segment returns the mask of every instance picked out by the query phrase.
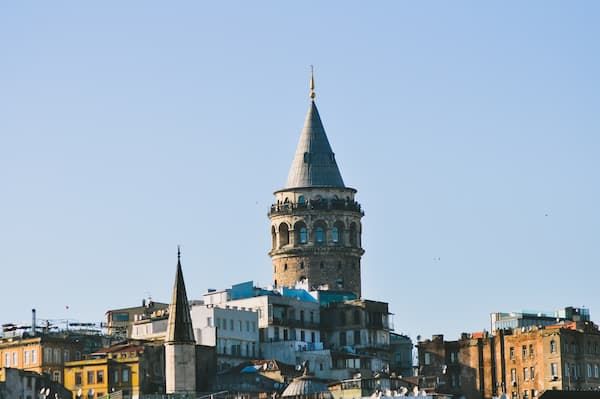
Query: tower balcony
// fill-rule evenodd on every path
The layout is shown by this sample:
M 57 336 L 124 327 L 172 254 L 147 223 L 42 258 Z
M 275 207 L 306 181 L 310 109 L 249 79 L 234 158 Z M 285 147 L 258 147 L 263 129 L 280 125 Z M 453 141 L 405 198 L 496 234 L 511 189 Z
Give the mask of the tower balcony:
M 316 211 L 345 211 L 358 213 L 362 216 L 364 216 L 364 211 L 362 211 L 361 206 L 358 202 L 339 199 L 330 199 L 332 200 L 309 201 L 301 203 L 281 203 L 272 205 L 269 212 L 269 216 L 293 214 L 297 212 L 318 210 Z

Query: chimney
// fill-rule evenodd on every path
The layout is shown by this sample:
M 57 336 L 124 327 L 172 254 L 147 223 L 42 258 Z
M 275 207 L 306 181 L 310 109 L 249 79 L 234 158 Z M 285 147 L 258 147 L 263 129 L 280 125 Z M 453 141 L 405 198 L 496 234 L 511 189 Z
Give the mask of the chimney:
M 35 335 L 36 333 L 36 308 L 32 309 L 32 321 L 31 325 L 32 335 Z

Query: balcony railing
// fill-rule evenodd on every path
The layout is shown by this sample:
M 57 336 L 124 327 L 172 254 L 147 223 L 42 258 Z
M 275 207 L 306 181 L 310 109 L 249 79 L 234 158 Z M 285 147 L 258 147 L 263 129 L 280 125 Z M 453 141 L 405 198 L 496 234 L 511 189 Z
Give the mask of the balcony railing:
M 311 201 L 303 203 L 289 203 L 273 204 L 270 209 L 270 215 L 279 214 L 290 214 L 295 211 L 310 210 L 323 210 L 327 211 L 334 210 L 350 211 L 364 214 L 359 203 L 355 201 L 338 200 L 332 199 L 334 200 L 329 200 Z
M 268 323 L 277 326 L 282 326 L 300 328 L 310 329 L 317 330 L 319 329 L 319 323 L 313 322 L 288 318 L 270 317 Z

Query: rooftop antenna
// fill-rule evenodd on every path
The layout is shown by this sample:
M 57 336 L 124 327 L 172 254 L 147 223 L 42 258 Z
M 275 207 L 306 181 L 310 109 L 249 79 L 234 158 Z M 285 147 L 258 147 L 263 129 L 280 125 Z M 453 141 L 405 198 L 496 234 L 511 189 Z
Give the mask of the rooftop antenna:
M 315 91 L 314 72 L 314 66 L 312 65 L 310 65 L 311 71 L 311 76 L 309 85 L 310 89 L 310 95 L 309 95 L 312 101 L 314 102 L 316 95 Z

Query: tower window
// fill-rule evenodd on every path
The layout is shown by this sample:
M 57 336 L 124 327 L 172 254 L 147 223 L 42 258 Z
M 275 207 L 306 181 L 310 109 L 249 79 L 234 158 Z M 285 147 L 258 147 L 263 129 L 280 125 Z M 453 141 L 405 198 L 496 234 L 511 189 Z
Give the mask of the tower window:
M 332 242 L 334 243 L 338 243 L 339 241 L 339 231 L 337 226 L 334 226 L 332 230 Z
M 325 238 L 324 229 L 320 226 L 315 229 L 315 239 L 316 243 L 321 244 L 325 241 Z
M 308 235 L 306 227 L 305 228 L 304 226 L 300 228 L 299 237 L 299 242 L 302 244 L 306 244 L 308 240 Z
M 288 270 L 288 266 L 286 262 L 284 265 L 284 271 L 287 271 Z
M 304 262 L 301 262 L 300 264 L 300 268 L 303 269 L 304 269 Z
M 301 195 L 298 198 L 298 203 L 302 205 L 304 205 L 306 201 L 305 198 L 305 196 Z

